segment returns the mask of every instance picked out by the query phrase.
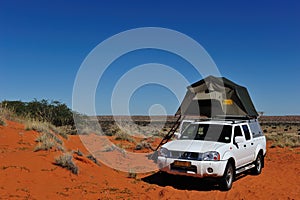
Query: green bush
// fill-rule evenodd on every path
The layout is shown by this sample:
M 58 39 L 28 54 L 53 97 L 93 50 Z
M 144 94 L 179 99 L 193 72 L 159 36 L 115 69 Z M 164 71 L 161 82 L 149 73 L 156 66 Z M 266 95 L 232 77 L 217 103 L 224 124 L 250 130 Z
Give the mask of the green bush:
M 39 101 L 35 100 L 31 101 L 32 102 L 12 101 L 2 101 L 0 105 L 1 108 L 10 110 L 18 116 L 20 117 L 27 118 L 38 121 L 48 122 L 56 126 L 64 126 L 69 125 L 74 126 L 73 113 L 67 106 L 67 105 L 62 103 L 58 101 L 53 101 L 49 102 L 49 101 L 44 99 Z

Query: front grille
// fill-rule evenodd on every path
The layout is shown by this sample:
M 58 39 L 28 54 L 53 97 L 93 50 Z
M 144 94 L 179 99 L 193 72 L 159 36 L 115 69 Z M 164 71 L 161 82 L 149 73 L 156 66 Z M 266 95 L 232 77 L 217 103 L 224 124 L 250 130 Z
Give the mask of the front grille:
M 194 152 L 190 152 L 174 151 L 170 151 L 170 157 L 172 158 L 179 159 L 194 160 L 201 160 L 202 158 L 202 154 L 200 153 Z

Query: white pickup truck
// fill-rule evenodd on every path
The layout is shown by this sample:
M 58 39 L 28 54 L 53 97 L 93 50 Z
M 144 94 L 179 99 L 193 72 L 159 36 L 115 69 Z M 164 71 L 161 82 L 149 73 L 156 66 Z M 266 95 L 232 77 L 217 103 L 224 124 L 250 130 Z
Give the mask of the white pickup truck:
M 177 135 L 177 139 L 169 142 L 165 144 L 159 149 L 157 162 L 160 170 L 168 173 L 202 177 L 212 177 L 218 179 L 221 190 L 230 190 L 235 177 L 238 174 L 251 169 L 254 174 L 260 174 L 264 165 L 264 157 L 266 154 L 266 141 L 257 119 L 249 119 L 245 120 L 237 119 L 212 119 L 212 120 L 193 122 L 189 121 L 189 125 L 184 128 L 181 133 Z M 182 124 L 187 123 L 184 120 Z

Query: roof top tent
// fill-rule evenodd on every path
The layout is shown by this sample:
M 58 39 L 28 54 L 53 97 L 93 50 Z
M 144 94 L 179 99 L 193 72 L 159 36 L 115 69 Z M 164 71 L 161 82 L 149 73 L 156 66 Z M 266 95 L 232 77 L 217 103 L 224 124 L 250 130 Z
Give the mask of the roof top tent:
M 186 117 L 203 117 L 214 118 L 237 119 L 255 119 L 259 116 L 253 104 L 248 92 L 246 88 L 235 83 L 223 77 L 209 76 L 187 87 L 187 91 L 185 96 L 180 106 L 175 115 L 178 116 L 177 120 L 169 131 L 162 140 L 155 150 L 156 152 L 159 148 L 159 147 L 169 141 L 174 134 L 177 129 L 180 125 L 180 121 Z
M 212 117 L 212 118 L 221 116 L 226 117 L 233 116 L 240 117 L 242 116 L 252 118 L 257 118 L 258 114 L 253 104 L 249 94 L 246 88 L 235 83 L 223 77 L 209 76 L 187 87 L 187 91 L 185 96 L 180 106 L 175 115 L 180 116 L 201 116 Z

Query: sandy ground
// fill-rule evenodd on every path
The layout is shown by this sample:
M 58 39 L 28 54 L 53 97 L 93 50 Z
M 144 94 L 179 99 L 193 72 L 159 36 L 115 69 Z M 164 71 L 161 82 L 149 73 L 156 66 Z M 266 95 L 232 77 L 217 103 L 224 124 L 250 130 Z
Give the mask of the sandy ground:
M 74 155 L 74 160 L 79 168 L 79 175 L 74 175 L 69 171 L 54 164 L 54 158 L 62 153 L 59 151 L 42 151 L 34 152 L 33 150 L 36 145 L 35 140 L 39 133 L 33 131 L 25 131 L 23 125 L 13 122 L 8 122 L 8 126 L 0 126 L 0 199 L 73 199 L 189 199 L 300 199 L 300 148 L 291 149 L 289 148 L 268 148 L 268 152 L 265 160 L 265 167 L 261 175 L 255 176 L 249 174 L 245 174 L 241 176 L 234 182 L 233 187 L 229 192 L 220 192 L 214 182 L 203 181 L 193 178 L 177 176 L 168 176 L 156 172 L 145 174 L 138 174 L 137 178 L 129 178 L 127 173 L 117 171 L 108 167 L 103 164 L 98 165 L 83 156 Z M 79 150 L 87 155 L 88 151 L 85 149 L 78 136 L 70 136 L 68 140 L 64 140 L 65 147 L 69 150 Z

